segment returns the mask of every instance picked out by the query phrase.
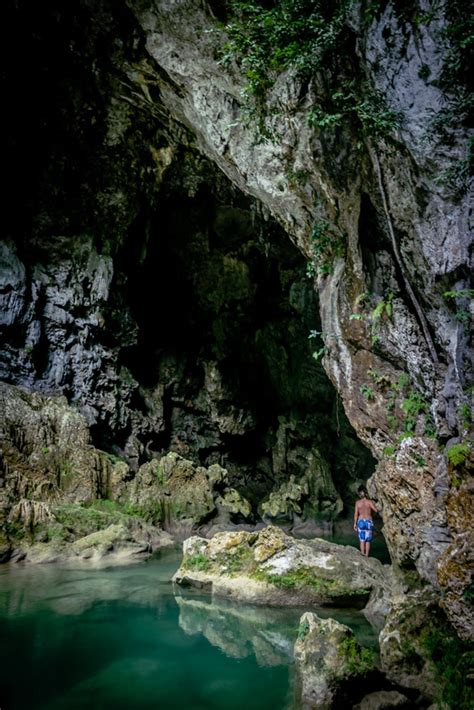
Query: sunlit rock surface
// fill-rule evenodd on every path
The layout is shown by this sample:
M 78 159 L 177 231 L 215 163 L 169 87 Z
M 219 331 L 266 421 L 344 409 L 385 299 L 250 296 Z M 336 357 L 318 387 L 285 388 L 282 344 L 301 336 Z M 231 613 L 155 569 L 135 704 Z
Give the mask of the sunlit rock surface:
M 183 562 L 173 578 L 174 583 L 184 587 L 189 586 L 209 591 L 216 596 L 225 596 L 256 604 L 263 604 L 295 606 L 309 603 L 322 605 L 362 607 L 367 603 L 373 589 L 375 597 L 385 592 L 385 614 L 388 609 L 388 596 L 397 592 L 397 585 L 388 566 L 384 567 L 378 560 L 365 558 L 354 548 L 335 544 L 318 539 L 307 541 L 295 540 L 276 527 L 269 526 L 258 532 L 250 533 L 243 531 L 216 534 L 210 541 L 197 537 L 192 537 L 185 541 Z M 376 612 L 383 614 L 383 604 L 379 604 Z

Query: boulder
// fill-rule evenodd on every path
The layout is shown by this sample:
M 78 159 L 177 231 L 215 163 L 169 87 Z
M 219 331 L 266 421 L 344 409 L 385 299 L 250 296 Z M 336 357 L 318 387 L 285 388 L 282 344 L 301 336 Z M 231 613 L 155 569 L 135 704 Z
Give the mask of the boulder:
M 321 619 L 316 614 L 308 612 L 301 617 L 298 635 L 294 650 L 294 655 L 298 681 L 298 693 L 300 701 L 305 708 L 315 708 L 322 710 L 337 707 L 350 707 L 354 696 L 363 688 L 363 684 L 376 674 L 375 655 L 371 650 L 360 647 L 351 629 L 331 618 Z
M 185 541 L 183 547 L 184 554 L 182 563 L 172 580 L 180 586 L 192 586 L 211 591 L 215 596 L 226 596 L 256 604 L 295 606 L 309 603 L 323 605 L 362 607 L 367 603 L 372 592 L 389 594 L 393 581 L 388 567 L 384 567 L 378 560 L 365 558 L 355 548 L 339 545 L 318 539 L 310 541 L 296 540 L 274 526 L 268 526 L 257 532 L 236 531 L 218 533 L 210 540 L 194 536 Z

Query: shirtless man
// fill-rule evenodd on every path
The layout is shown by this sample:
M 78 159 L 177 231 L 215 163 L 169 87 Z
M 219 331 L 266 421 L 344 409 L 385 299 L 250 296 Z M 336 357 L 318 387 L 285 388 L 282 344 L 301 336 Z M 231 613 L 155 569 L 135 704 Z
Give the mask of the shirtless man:
M 367 496 L 367 491 L 362 485 L 358 489 L 359 500 L 356 503 L 354 517 L 354 530 L 358 532 L 360 544 L 360 550 L 362 554 L 368 557 L 370 550 L 370 546 L 373 536 L 373 527 L 372 512 L 377 512 L 375 505 Z

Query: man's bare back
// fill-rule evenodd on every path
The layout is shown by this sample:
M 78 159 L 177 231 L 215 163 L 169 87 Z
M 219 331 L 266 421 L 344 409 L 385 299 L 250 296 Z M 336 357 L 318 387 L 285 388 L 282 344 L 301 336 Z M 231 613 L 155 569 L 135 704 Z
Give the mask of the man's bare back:
M 377 512 L 377 510 L 375 506 L 371 500 L 366 498 L 361 499 L 363 500 L 358 500 L 355 507 L 356 511 L 357 519 L 360 518 L 372 520 L 372 511 Z
M 356 502 L 354 516 L 354 529 L 358 534 L 360 545 L 360 550 L 363 555 L 368 556 L 370 551 L 370 546 L 373 535 L 372 536 L 373 527 L 372 512 L 378 512 L 373 502 L 368 498 L 365 488 L 361 486 L 358 490 L 359 500 Z

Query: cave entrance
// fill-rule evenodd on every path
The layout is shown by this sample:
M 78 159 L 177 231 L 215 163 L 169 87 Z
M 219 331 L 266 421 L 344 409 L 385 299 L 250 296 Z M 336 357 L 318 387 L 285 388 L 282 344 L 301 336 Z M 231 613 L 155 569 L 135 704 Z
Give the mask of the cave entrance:
M 282 517 L 297 486 L 303 491 L 298 502 L 294 502 L 295 515 L 303 519 L 309 515 L 329 521 L 353 503 L 355 487 L 372 473 L 375 464 L 369 452 L 358 440 L 343 411 L 342 404 L 314 353 L 317 348 L 311 335 L 320 330 L 317 296 L 311 280 L 306 277 L 306 262 L 277 223 L 264 213 L 259 205 L 236 189 L 214 166 L 184 147 L 167 172 L 154 210 L 146 219 L 139 217 L 116 259 L 118 269 L 116 281 L 138 327 L 137 341 L 121 351 L 121 363 L 139 384 L 130 404 L 151 424 L 136 432 L 142 446 L 141 460 L 172 450 L 206 467 L 216 462 L 228 468 L 231 485 L 248 497 L 255 507 L 273 489 L 281 499 L 274 500 L 275 516 L 280 505 Z

